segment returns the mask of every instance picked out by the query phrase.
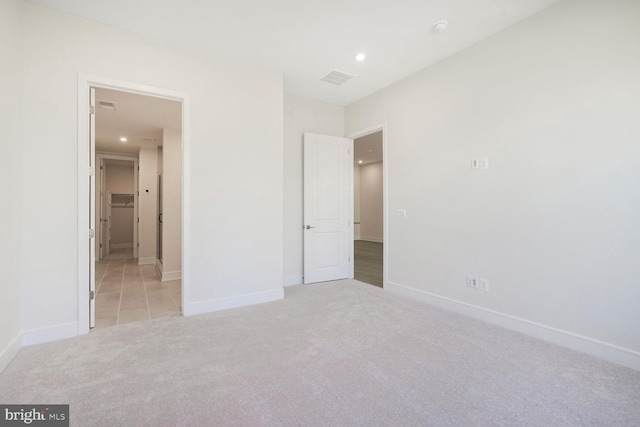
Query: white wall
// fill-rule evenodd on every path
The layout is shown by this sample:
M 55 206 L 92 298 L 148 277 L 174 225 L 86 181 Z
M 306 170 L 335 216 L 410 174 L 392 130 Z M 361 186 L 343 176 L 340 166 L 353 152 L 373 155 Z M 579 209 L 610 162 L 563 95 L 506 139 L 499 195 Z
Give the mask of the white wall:
M 162 225 L 163 229 L 163 254 L 162 258 L 163 279 L 179 276 L 181 269 L 181 225 L 182 216 L 181 212 L 182 206 L 181 192 L 182 180 L 181 154 L 182 138 L 181 129 L 163 129 L 163 136 L 163 221 Z
M 133 248 L 134 216 L 135 211 L 133 203 L 128 206 L 123 206 L 116 202 L 112 207 L 111 222 L 110 249 L 123 248 Z
M 294 96 L 284 95 L 284 200 L 283 204 L 284 214 L 282 219 L 284 230 L 284 285 L 302 284 L 303 264 L 303 176 L 302 170 L 303 162 L 303 133 L 307 132 L 339 136 L 344 136 L 344 109 L 343 107 Z
M 112 193 L 129 194 L 134 194 L 134 178 L 133 161 L 131 161 L 130 166 L 115 164 L 110 164 L 107 159 L 106 176 L 105 178 L 107 191 Z
M 360 213 L 359 217 L 360 221 L 360 239 L 375 242 L 383 242 L 383 171 L 382 162 L 378 162 L 359 166 L 359 197 Z
M 640 122 L 637 117 L 640 106 L 640 2 L 628 0 L 602 1 L 570 1 L 564 2 L 346 108 L 346 134 L 383 122 L 388 122 L 388 210 L 407 209 L 406 220 L 389 215 L 389 288 L 581 349 L 640 369 L 640 309 L 640 223 L 640 167 Z M 465 286 L 465 274 L 490 279 L 489 294 Z M 490 157 L 490 170 L 470 170 L 471 157 Z M 558 334 L 540 325 L 568 332 Z M 454 301 L 482 308 L 477 310 Z M 526 320 L 521 322 L 502 315 Z
M 157 156 L 158 160 L 157 165 L 157 169 L 158 175 L 162 175 L 163 173 L 163 164 L 164 160 L 163 153 L 163 147 L 158 145 L 157 150 Z
M 271 71 L 172 48 L 144 37 L 25 3 L 24 8 L 24 86 L 23 103 L 30 106 L 29 116 L 25 118 L 23 156 L 29 160 L 29 170 L 22 173 L 23 212 L 21 282 L 23 327 L 30 343 L 72 335 L 78 331 L 78 268 L 77 145 L 78 73 L 174 90 L 189 94 L 190 158 L 188 168 L 190 183 L 189 223 L 191 227 L 188 268 L 190 275 L 184 310 L 188 314 L 282 298 L 282 113 L 282 75 Z M 42 216 L 42 205 L 60 207 L 50 215 Z M 260 220 L 256 221 L 256 212 L 260 212 Z
M 14 0 L 3 0 L 0 5 L 0 184 L 4 202 L 0 206 L 0 279 L 2 296 L 0 298 L 0 371 L 5 367 L 19 348 L 19 340 L 21 325 L 19 308 L 20 302 L 19 276 L 20 272 L 20 226 L 21 208 L 20 199 L 24 196 L 21 191 L 22 100 L 21 95 L 22 80 L 21 71 L 22 52 L 21 33 L 21 2 Z
M 139 193 L 138 202 L 139 206 L 138 215 L 140 219 L 138 225 L 139 253 L 139 264 L 155 264 L 157 250 L 158 186 L 157 176 L 158 152 L 157 147 L 142 147 L 139 153 Z

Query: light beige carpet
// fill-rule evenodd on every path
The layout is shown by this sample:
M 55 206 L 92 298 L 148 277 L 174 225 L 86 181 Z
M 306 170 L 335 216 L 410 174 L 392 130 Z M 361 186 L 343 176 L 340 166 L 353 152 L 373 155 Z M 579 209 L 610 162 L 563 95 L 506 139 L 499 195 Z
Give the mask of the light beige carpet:
M 397 297 L 378 288 L 350 280 L 323 284 L 288 288 L 284 301 L 187 318 L 164 318 L 95 331 L 86 336 L 22 349 L 0 377 L 0 403 L 69 403 L 72 426 L 534 426 L 640 426 L 640 373 L 451 313 Z

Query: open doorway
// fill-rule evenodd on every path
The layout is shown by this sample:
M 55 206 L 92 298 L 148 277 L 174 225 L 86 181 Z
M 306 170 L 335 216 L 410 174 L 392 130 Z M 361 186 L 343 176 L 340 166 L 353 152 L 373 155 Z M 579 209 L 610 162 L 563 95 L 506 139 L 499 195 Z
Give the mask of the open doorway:
M 384 181 L 383 146 L 383 130 L 379 130 L 354 138 L 354 279 L 380 287 L 384 285 Z
M 95 295 L 94 327 L 112 326 L 164 316 L 180 315 L 182 309 L 182 105 L 180 101 L 96 86 L 95 91 L 95 159 L 96 171 L 95 188 L 96 235 L 94 275 Z

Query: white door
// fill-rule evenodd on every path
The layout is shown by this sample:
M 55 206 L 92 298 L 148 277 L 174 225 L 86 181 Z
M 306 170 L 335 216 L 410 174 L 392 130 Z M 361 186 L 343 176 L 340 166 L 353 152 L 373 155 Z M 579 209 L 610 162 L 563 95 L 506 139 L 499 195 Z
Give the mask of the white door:
M 97 191 L 97 196 L 98 194 L 100 199 L 99 208 L 99 221 L 98 228 L 100 240 L 99 251 L 99 259 L 103 259 L 106 255 L 105 251 L 107 238 L 106 227 L 106 205 L 107 205 L 105 189 L 106 163 L 104 158 L 100 158 L 100 182 L 99 191 Z
M 89 150 L 89 166 L 93 169 L 93 173 L 89 173 L 89 190 L 90 194 L 89 213 L 90 228 L 93 232 L 90 234 L 89 249 L 89 310 L 90 328 L 95 327 L 95 276 L 96 248 L 95 242 L 96 216 L 95 161 L 95 89 L 90 87 L 90 115 L 89 138 L 90 149 Z
M 112 205 L 113 201 L 112 200 L 113 196 L 111 192 L 106 192 L 106 197 L 107 201 L 106 208 L 106 226 L 105 251 L 106 255 L 110 255 L 111 226 L 112 228 Z
M 305 284 L 353 277 L 353 263 L 352 259 L 353 247 L 352 207 L 353 157 L 353 139 L 306 133 L 304 137 L 304 280 Z

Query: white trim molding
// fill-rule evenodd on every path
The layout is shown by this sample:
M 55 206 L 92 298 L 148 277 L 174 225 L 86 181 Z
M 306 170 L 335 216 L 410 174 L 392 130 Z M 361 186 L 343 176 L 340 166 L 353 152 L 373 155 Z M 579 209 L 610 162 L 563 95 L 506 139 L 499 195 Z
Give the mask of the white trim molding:
M 22 347 L 22 335 L 18 334 L 0 353 L 0 373 L 6 368 Z
M 155 267 L 156 272 L 158 276 L 158 277 L 162 277 L 162 273 L 163 265 L 161 260 L 157 259 L 156 258 Z
M 77 99 L 78 105 L 77 115 L 78 203 L 78 312 L 78 320 L 75 324 L 76 330 L 74 335 L 83 335 L 89 332 L 90 315 L 88 300 L 89 291 L 90 253 L 88 249 L 89 231 L 91 220 L 87 207 L 90 203 L 89 192 L 88 167 L 87 160 L 91 155 L 88 141 L 89 129 L 89 94 L 90 88 L 103 88 L 139 94 L 178 101 L 182 103 L 182 240 L 182 304 L 189 300 L 190 290 L 190 274 L 188 261 L 190 257 L 190 175 L 189 171 L 190 159 L 190 97 L 188 93 L 92 75 L 78 73 Z M 155 264 L 155 257 L 144 260 L 140 260 L 139 264 Z M 32 336 L 33 332 L 27 332 L 28 336 Z
M 280 288 L 263 292 L 227 297 L 219 298 L 189 303 L 183 307 L 183 315 L 188 316 L 212 312 L 234 308 L 276 301 L 284 299 L 284 288 Z
M 382 131 L 382 150 L 383 196 L 383 242 L 388 242 L 389 225 L 388 190 L 388 133 L 389 135 L 387 122 L 383 122 L 351 133 L 348 137 L 354 140 L 358 138 Z M 388 244 L 383 245 L 383 288 L 386 287 L 389 272 L 388 263 L 389 258 L 388 249 Z M 367 240 L 365 237 L 361 236 L 359 228 L 357 234 L 354 231 L 354 241 L 357 236 L 358 240 Z M 353 191 L 352 193 L 352 213 L 353 211 Z M 352 256 L 354 255 L 352 245 Z
M 182 275 L 181 276 L 181 271 L 176 271 L 164 272 L 164 270 L 161 274 L 161 281 L 170 281 L 177 280 L 181 279 Z
M 156 258 L 154 257 L 145 257 L 143 258 L 138 258 L 138 265 L 155 265 L 156 263 Z
M 303 283 L 303 275 L 293 275 L 291 276 L 287 276 L 283 278 L 283 286 L 287 287 L 290 286 L 299 285 Z
M 63 339 L 73 337 L 78 335 L 78 322 L 69 322 L 41 328 L 22 331 L 22 345 L 26 346 L 44 343 Z
M 640 353 L 635 351 L 559 329 L 488 309 L 391 282 L 386 282 L 385 290 L 450 311 L 483 321 L 545 341 L 636 370 L 640 371 Z

